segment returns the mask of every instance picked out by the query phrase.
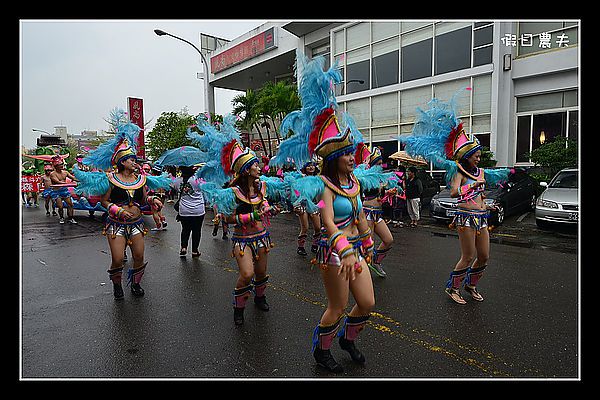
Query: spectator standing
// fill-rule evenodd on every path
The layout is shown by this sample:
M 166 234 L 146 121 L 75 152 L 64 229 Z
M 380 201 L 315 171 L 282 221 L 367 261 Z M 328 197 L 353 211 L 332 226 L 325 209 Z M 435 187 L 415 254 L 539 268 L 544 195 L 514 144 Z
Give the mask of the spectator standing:
M 423 190 L 423 186 L 421 181 L 416 175 L 417 171 L 416 167 L 412 166 L 408 168 L 406 184 L 406 194 L 407 210 L 409 215 L 411 219 L 410 226 L 412 227 L 416 227 L 418 222 L 420 219 L 420 198 L 422 194 Z
M 192 236 L 192 257 L 200 257 L 199 247 L 201 236 L 201 231 L 205 213 L 204 197 L 199 187 L 199 181 L 193 177 L 195 168 L 184 166 L 180 167 L 181 177 L 176 178 L 173 183 L 173 188 L 180 194 L 179 201 L 179 207 L 177 219 L 182 224 L 180 256 L 186 256 L 190 235 Z

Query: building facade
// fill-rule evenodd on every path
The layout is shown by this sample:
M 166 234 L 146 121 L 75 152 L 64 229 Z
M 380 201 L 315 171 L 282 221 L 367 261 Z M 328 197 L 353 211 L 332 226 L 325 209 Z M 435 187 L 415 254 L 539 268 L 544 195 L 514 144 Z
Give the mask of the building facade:
M 498 166 L 531 166 L 528 153 L 558 135 L 574 139 L 578 136 L 579 84 L 579 21 L 492 21 L 456 20 L 404 21 L 381 20 L 377 21 L 361 21 L 269 22 L 234 40 L 210 54 L 210 86 L 241 90 L 260 88 L 265 82 L 293 78 L 296 48 L 311 58 L 320 54 L 327 58 L 327 66 L 336 61 L 342 69 L 343 82 L 336 86 L 337 104 L 354 118 L 360 131 L 371 145 L 380 146 L 387 157 L 401 148 L 396 136 L 412 132 L 417 107 L 424 107 L 432 97 L 449 100 L 454 93 L 465 88 L 457 97 L 458 112 L 466 131 L 476 134 L 482 144 L 492 151 Z

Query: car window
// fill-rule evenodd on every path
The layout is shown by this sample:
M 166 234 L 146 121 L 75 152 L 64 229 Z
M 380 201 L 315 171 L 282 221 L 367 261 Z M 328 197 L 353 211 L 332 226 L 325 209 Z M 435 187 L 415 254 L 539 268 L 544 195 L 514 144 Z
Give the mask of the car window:
M 578 188 L 578 172 L 574 171 L 569 171 L 567 172 L 560 172 L 553 180 L 550 185 L 550 187 L 555 188 Z

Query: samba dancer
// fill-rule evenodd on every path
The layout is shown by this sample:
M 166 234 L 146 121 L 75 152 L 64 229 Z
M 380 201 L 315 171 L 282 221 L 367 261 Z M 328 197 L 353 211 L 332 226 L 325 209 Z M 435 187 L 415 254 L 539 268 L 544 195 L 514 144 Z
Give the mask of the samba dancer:
M 508 178 L 509 169 L 486 169 L 477 167 L 481 156 L 481 144 L 475 135 L 465 133 L 462 122 L 458 119 L 455 107 L 455 100 L 459 90 L 448 103 L 435 98 L 428 103 L 429 108 L 425 110 L 417 109 L 418 115 L 411 135 L 401 135 L 398 139 L 407 145 L 405 149 L 410 156 L 421 156 L 434 163 L 439 168 L 446 169 L 446 180 L 451 192 L 451 197 L 458 197 L 458 208 L 450 227 L 457 228 L 461 252 L 461 256 L 450 275 L 444 292 L 456 303 L 465 304 L 466 302 L 459 292 L 464 280 L 464 288 L 475 301 L 483 301 L 483 297 L 478 291 L 476 286 L 481 278 L 489 260 L 489 250 L 490 246 L 488 221 L 490 208 L 484 200 L 485 185 L 493 185 Z
M 148 231 L 142 218 L 142 207 L 162 209 L 162 203 L 158 197 L 147 194 L 147 188 L 156 190 L 161 188 L 168 189 L 171 179 L 165 174 L 157 176 L 139 174 L 135 171 L 140 169 L 137 160 L 135 144 L 140 130 L 138 126 L 128 121 L 123 110 L 114 109 L 111 116 L 116 126 L 116 133 L 114 138 L 103 144 L 84 158 L 83 163 L 102 170 L 114 170 L 110 172 L 85 172 L 74 168 L 74 174 L 81 181 L 75 189 L 77 193 L 85 192 L 91 195 L 101 195 L 101 203 L 108 213 L 102 234 L 106 236 L 111 253 L 111 265 L 107 271 L 113 284 L 113 294 L 116 300 L 123 299 L 122 278 L 124 255 L 127 245 L 131 248 L 133 259 L 133 267 L 128 270 L 128 283 L 131 287 L 132 295 L 138 297 L 144 296 L 145 292 L 140 284 L 148 263 L 144 259 L 144 237 Z

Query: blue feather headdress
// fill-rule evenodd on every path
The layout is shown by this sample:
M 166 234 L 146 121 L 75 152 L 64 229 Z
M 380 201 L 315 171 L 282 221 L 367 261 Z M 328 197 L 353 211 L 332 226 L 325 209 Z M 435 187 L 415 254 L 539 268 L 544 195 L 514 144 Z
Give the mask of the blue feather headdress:
M 231 180 L 232 174 L 223 164 L 223 150 L 229 145 L 233 143 L 241 143 L 241 137 L 235 125 L 237 116 L 231 114 L 224 117 L 223 123 L 216 126 L 210 123 L 204 114 L 197 116 L 197 122 L 195 126 L 201 133 L 196 132 L 190 127 L 187 131 L 187 137 L 197 145 L 199 149 L 206 153 L 208 162 L 196 172 L 196 176 L 203 179 L 208 182 L 213 182 L 221 186 Z
M 466 88 L 456 91 L 448 103 L 435 98 L 428 102 L 428 109 L 417 108 L 417 118 L 411 134 L 399 135 L 398 140 L 405 144 L 405 150 L 411 157 L 420 156 L 432 163 L 438 168 L 446 170 L 446 181 L 448 185 L 461 167 L 457 161 L 466 159 L 482 147 L 478 139 L 472 134 L 466 134 L 457 115 L 456 106 L 457 97 L 465 90 L 470 90 L 470 88 Z M 506 179 L 509 169 L 497 169 L 484 171 L 495 181 L 500 181 Z
M 110 113 L 110 123 L 115 127 L 116 131 L 114 137 L 102 144 L 96 149 L 91 152 L 82 160 L 83 164 L 88 165 L 103 170 L 107 170 L 114 166 L 113 161 L 113 156 L 120 145 L 126 144 L 125 147 L 130 147 L 129 154 L 135 154 L 135 150 L 140 130 L 138 126 L 130 122 L 124 110 L 115 107 Z
M 296 56 L 295 74 L 299 79 L 298 90 L 302 105 L 301 109 L 287 114 L 282 121 L 279 130 L 285 139 L 281 143 L 273 165 L 280 168 L 286 159 L 290 158 L 294 160 L 297 165 L 302 165 L 311 160 L 312 156 L 309 152 L 308 145 L 310 135 L 314 128 L 314 122 L 321 113 L 329 108 L 338 109 L 333 84 L 341 82 L 342 78 L 337 61 L 327 71 L 323 70 L 325 63 L 325 59 L 322 55 L 310 60 L 298 50 Z

